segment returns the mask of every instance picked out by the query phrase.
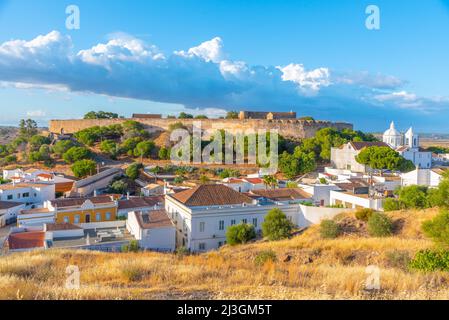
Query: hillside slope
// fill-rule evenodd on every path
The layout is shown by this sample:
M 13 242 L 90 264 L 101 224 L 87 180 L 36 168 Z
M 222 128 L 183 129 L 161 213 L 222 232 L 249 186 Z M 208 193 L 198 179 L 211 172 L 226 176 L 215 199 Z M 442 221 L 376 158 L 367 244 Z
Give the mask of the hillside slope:
M 422 221 L 433 217 L 438 211 L 429 210 L 418 212 L 398 212 L 391 215 L 395 221 L 396 233 L 394 237 L 380 239 L 367 237 L 363 231 L 364 225 L 347 215 L 342 217 L 347 226 L 345 235 L 335 240 L 321 240 L 316 226 L 289 240 L 274 242 L 260 242 L 243 246 L 225 247 L 218 251 L 201 255 L 180 257 L 172 254 L 146 253 L 135 253 L 113 254 L 78 251 L 52 251 L 15 254 L 0 258 L 0 299 L 214 299 L 409 299 L 446 299 L 449 295 L 449 274 L 436 272 L 428 274 L 408 271 L 405 266 L 407 257 L 412 257 L 417 250 L 432 247 L 432 243 L 424 238 L 419 230 Z M 377 265 L 380 269 L 381 291 L 374 293 L 365 291 L 367 265 Z M 81 272 L 81 288 L 77 290 L 65 289 L 67 265 L 77 265 Z M 258 266 L 254 261 L 258 253 L 271 249 L 276 253 L 277 261 Z

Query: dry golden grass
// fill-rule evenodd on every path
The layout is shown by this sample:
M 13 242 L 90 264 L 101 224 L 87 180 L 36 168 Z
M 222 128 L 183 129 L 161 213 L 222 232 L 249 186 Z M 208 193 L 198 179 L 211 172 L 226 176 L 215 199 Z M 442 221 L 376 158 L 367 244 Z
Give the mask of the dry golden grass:
M 225 247 L 220 250 L 204 254 L 181 257 L 172 254 L 136 253 L 111 254 L 79 251 L 59 251 L 55 250 L 14 254 L 0 258 L 0 298 L 6 299 L 223 299 L 449 299 L 449 273 L 422 273 L 409 271 L 398 257 L 411 257 L 419 250 L 432 247 L 433 243 L 424 238 L 419 230 L 421 222 L 434 216 L 438 210 L 426 211 L 396 212 L 391 215 L 396 222 L 397 231 L 395 236 L 381 239 L 349 234 L 334 240 L 320 240 L 317 226 L 292 239 L 276 242 L 261 242 L 235 247 Z M 381 290 L 373 293 L 365 290 L 367 265 L 376 265 L 381 269 L 380 278 Z M 77 265 L 81 272 L 81 288 L 76 290 L 65 289 L 67 265 Z M 259 267 L 253 262 L 258 253 L 272 249 L 277 255 L 277 261 L 269 261 Z

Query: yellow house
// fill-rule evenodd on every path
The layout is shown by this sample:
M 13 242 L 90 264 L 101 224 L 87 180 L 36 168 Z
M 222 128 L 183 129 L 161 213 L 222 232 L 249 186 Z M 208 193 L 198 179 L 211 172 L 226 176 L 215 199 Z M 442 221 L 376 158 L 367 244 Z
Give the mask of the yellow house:
M 48 205 L 48 209 L 55 212 L 55 223 L 69 223 L 73 224 L 88 223 L 94 223 L 115 221 L 117 218 L 118 203 L 110 196 L 96 196 L 98 197 L 65 199 L 58 199 L 51 201 Z

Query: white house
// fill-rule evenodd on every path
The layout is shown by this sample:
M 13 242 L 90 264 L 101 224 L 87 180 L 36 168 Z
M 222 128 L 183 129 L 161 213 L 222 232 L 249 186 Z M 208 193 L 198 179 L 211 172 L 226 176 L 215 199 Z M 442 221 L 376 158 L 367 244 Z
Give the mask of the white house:
M 17 216 L 21 210 L 25 209 L 25 204 L 18 202 L 4 201 L 0 201 L 0 228 L 3 227 L 8 224 L 14 223 L 17 217 Z
M 8 201 L 24 203 L 27 207 L 31 207 L 35 206 L 40 205 L 46 201 L 55 199 L 55 185 L 52 183 L 10 183 L 6 184 L 0 185 L 0 201 Z
M 249 192 L 253 190 L 258 190 L 265 189 L 267 188 L 262 178 L 257 177 L 253 177 L 239 178 L 229 177 L 231 178 L 227 178 L 223 179 L 223 183 L 224 185 L 233 189 L 238 192 L 242 192 L 244 193 Z
M 139 242 L 139 246 L 145 249 L 158 251 L 171 252 L 175 250 L 176 246 L 176 228 L 168 216 L 165 210 L 155 210 L 147 212 L 142 212 L 138 211 L 129 213 L 126 225 L 128 230 Z
M 443 173 L 444 175 L 445 170 L 439 168 L 427 169 L 423 169 L 417 168 L 416 170 L 406 173 L 401 174 L 401 182 L 402 186 L 419 185 L 431 187 L 437 187 L 440 183 L 443 178 Z
M 265 216 L 273 208 L 280 208 L 294 225 L 305 226 L 304 218 L 301 212 L 300 203 L 304 201 L 309 201 L 313 198 L 300 189 L 253 190 L 249 195 L 243 194 L 221 184 L 211 185 L 202 185 L 189 190 L 174 194 L 166 195 L 165 202 L 165 209 L 177 228 L 177 247 L 183 246 L 192 251 L 200 252 L 218 248 L 226 243 L 226 231 L 228 227 L 242 222 L 252 224 L 259 233 Z

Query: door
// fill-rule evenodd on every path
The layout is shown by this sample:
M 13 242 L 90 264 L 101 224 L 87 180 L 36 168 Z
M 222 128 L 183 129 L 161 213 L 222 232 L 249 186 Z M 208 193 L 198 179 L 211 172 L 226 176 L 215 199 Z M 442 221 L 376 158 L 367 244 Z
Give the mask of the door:
M 91 214 L 86 214 L 85 217 L 85 223 L 90 223 L 91 222 L 90 215 Z

